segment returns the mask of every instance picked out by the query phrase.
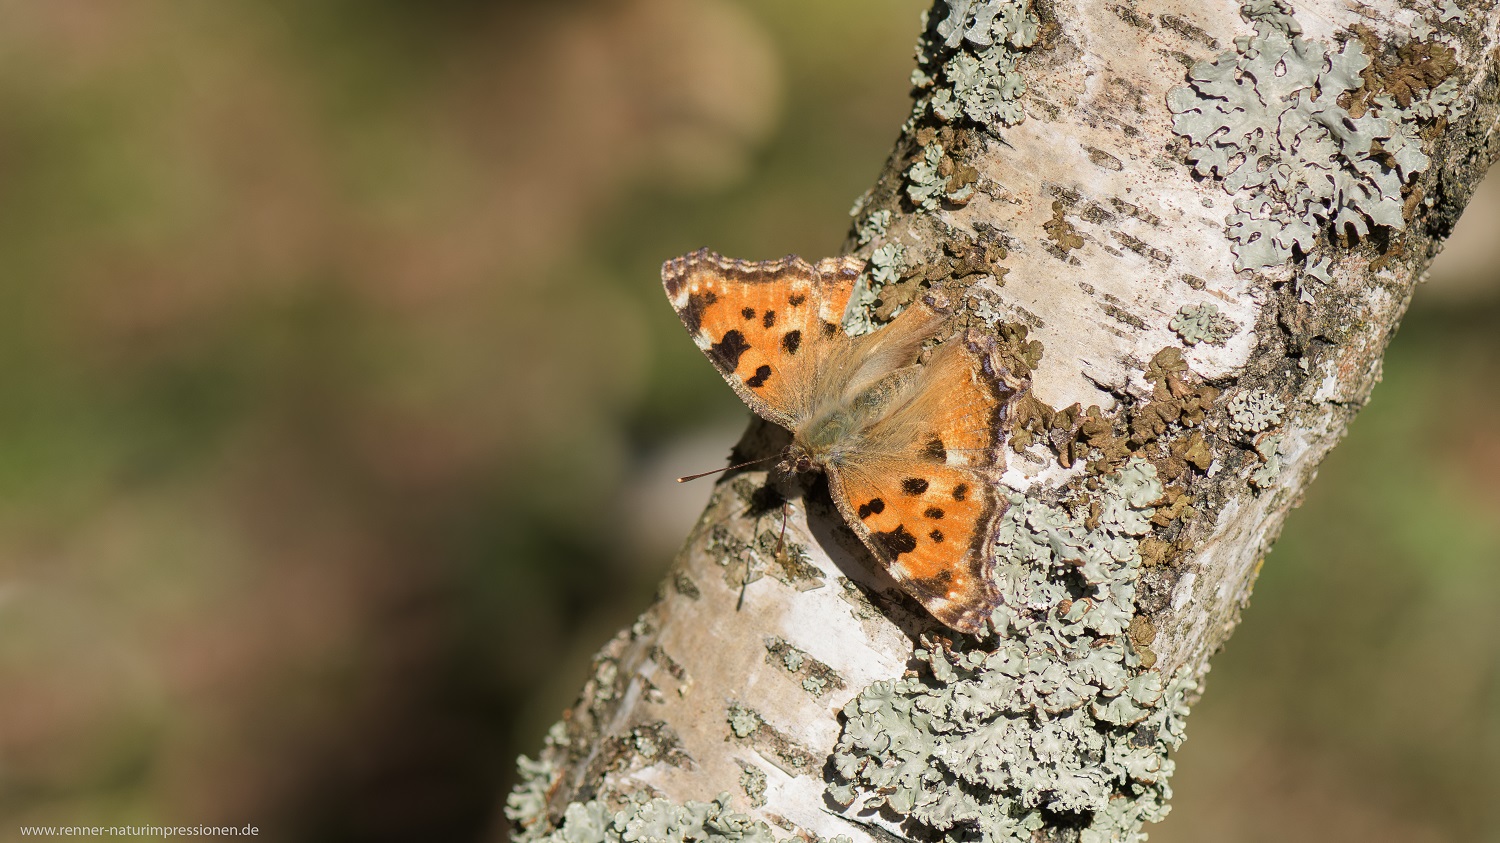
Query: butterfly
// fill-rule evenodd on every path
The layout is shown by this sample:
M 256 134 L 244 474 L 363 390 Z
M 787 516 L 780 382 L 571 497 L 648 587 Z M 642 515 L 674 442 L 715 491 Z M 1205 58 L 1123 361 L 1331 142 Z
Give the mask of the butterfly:
M 987 335 L 973 330 L 940 344 L 921 362 L 924 344 L 942 331 L 945 316 L 931 300 L 911 304 L 886 326 L 861 336 L 849 336 L 839 325 L 864 262 L 854 257 L 830 258 L 811 264 L 795 256 L 764 262 L 740 261 L 701 250 L 666 262 L 661 270 L 667 295 L 690 334 L 734 390 L 757 415 L 790 431 L 791 439 L 776 470 L 794 475 L 823 471 L 833 500 L 849 526 L 901 587 L 941 622 L 958 631 L 979 634 L 1000 599 L 993 575 L 992 541 L 996 522 L 1007 504 L 997 485 L 1006 410 L 1015 393 Z

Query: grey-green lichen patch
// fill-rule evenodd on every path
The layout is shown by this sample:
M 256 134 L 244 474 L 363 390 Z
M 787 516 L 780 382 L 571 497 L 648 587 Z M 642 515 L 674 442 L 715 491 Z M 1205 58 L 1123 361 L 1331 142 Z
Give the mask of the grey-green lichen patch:
M 602 762 L 602 768 L 616 770 L 633 769 L 661 764 L 693 770 L 697 765 L 684 750 L 680 738 L 663 720 L 634 727 L 627 733 L 605 739 L 598 760 Z
M 691 801 L 681 805 L 637 793 L 620 811 L 611 811 L 600 801 L 569 804 L 560 825 L 550 834 L 530 839 L 548 843 L 775 843 L 776 839 L 767 823 L 730 810 L 730 795 L 727 791 L 708 803 Z
M 1242 14 L 1254 25 L 1257 35 L 1237 37 L 1234 49 L 1191 68 L 1187 85 L 1173 89 L 1168 96 L 1176 133 L 1192 141 L 1188 159 L 1200 175 L 1220 179 L 1223 189 L 1235 197 L 1235 211 L 1226 220 L 1228 235 L 1234 244 L 1236 270 L 1278 266 L 1295 256 L 1293 250 L 1311 254 L 1325 226 L 1342 235 L 1349 228 L 1364 237 L 1372 224 L 1404 230 L 1403 186 L 1431 164 L 1418 131 L 1433 109 L 1418 110 L 1384 96 L 1351 114 L 1352 94 L 1363 87 L 1371 60 L 1360 40 L 1350 38 L 1338 51 L 1301 37 L 1301 29 L 1283 0 L 1254 0 L 1242 7 Z
M 924 16 L 925 30 L 919 43 L 917 67 L 910 78 L 918 96 L 913 117 L 932 116 L 949 125 L 968 124 L 992 131 L 1019 123 L 1025 116 L 1019 100 L 1025 91 L 1025 82 L 1015 67 L 1017 51 L 1033 46 L 1040 32 L 1040 20 L 1031 10 L 1029 0 L 944 0 L 934 8 L 946 11 L 940 16 Z
M 767 723 L 761 715 L 738 701 L 729 701 L 727 713 L 727 721 L 732 739 L 753 746 L 760 755 L 773 763 L 787 773 L 794 776 L 810 773 L 817 768 L 819 762 L 816 756 Z
M 858 244 L 862 246 L 884 236 L 891 221 L 892 215 L 889 209 L 881 209 L 872 212 L 859 221 L 856 225 L 856 235 Z
M 1221 313 L 1215 304 L 1209 302 L 1199 304 L 1182 306 L 1173 317 L 1169 326 L 1189 347 L 1201 342 L 1213 345 L 1221 345 L 1231 337 L 1238 329 L 1238 325 Z
M 940 208 L 944 201 L 954 204 L 962 204 L 972 197 L 974 190 L 972 183 L 954 186 L 953 173 L 944 171 L 952 169 L 951 159 L 944 159 L 945 148 L 939 143 L 933 142 L 926 145 L 922 155 L 906 172 L 908 181 L 905 191 L 912 204 L 920 211 L 934 211 Z
M 871 320 L 871 315 L 879 298 L 879 291 L 887 285 L 898 282 L 908 268 L 908 257 L 906 248 L 898 242 L 887 242 L 874 249 L 864 271 L 857 280 L 844 314 L 843 326 L 850 335 L 862 335 L 875 329 L 876 325 Z M 929 150 L 937 149 L 937 155 L 941 157 L 942 147 L 935 143 L 928 146 Z M 921 204 L 914 195 L 913 203 Z M 908 193 L 913 189 L 909 184 Z
M 1125 631 L 1133 614 L 1135 594 L 1134 580 L 1141 563 L 1136 538 L 1150 533 L 1154 504 L 1163 494 L 1153 465 L 1136 456 L 1118 473 L 1105 477 L 1093 528 L 1063 511 L 1017 494 L 997 528 L 998 557 L 996 571 L 1003 603 L 994 615 L 997 628 L 1031 639 L 1042 638 L 1060 647 L 1085 635 L 1114 636 Z
M 823 585 L 823 574 L 809 559 L 806 547 L 786 539 L 781 529 L 781 502 L 778 497 L 768 510 L 759 494 L 767 489 L 745 478 L 739 478 L 732 482 L 731 488 L 755 513 L 764 510 L 770 517 L 767 529 L 763 529 L 750 540 L 743 539 L 723 524 L 716 525 L 710 532 L 707 547 L 724 569 L 724 582 L 732 589 L 741 589 L 761 579 L 768 573 L 774 578 L 800 591 L 815 590 Z
M 780 668 L 798 678 L 804 690 L 816 697 L 831 689 L 841 689 L 846 687 L 842 677 L 829 666 L 779 637 L 771 636 L 766 639 L 767 662 Z
M 864 590 L 852 580 L 847 577 L 840 576 L 838 581 L 841 588 L 841 598 L 850 605 L 851 614 L 860 621 L 870 621 L 882 617 L 884 613 L 872 603 Z
M 757 730 L 763 722 L 756 712 L 737 703 L 730 703 L 727 721 L 731 731 L 737 738 L 747 738 Z
M 916 833 L 939 833 L 948 840 L 1031 841 L 1033 833 L 1063 813 L 1089 843 L 1135 839 L 1141 824 L 1165 816 L 1172 762 L 1166 755 L 1182 741 L 1185 700 L 1195 685 L 1185 670 L 1167 681 L 1159 671 L 1143 670 L 1137 647 L 1142 623 L 1134 620 L 1135 582 L 1142 563 L 1139 547 L 1163 490 L 1152 465 L 1136 457 L 1100 481 L 1096 504 L 1085 517 L 1017 495 L 1002 518 L 997 535 L 997 576 L 1004 601 L 994 620 L 1002 636 L 991 650 L 926 638 L 915 656 L 920 672 L 867 687 L 845 708 L 846 726 L 832 757 L 836 779 L 828 791 L 836 802 L 895 813 Z
M 1258 489 L 1268 489 L 1281 472 L 1283 465 L 1282 455 L 1280 450 L 1285 440 L 1285 434 L 1269 434 L 1258 438 L 1254 444 L 1255 450 L 1262 460 L 1262 465 L 1251 474 L 1250 483 Z
M 1333 281 L 1330 269 L 1331 263 L 1325 256 L 1321 256 L 1316 259 L 1309 261 L 1303 272 L 1299 273 L 1295 276 L 1294 285 L 1299 301 L 1308 304 L 1314 304 L 1317 292 L 1332 286 Z
M 523 755 L 516 758 L 519 781 L 507 796 L 504 813 L 515 829 L 514 839 L 519 843 L 538 839 L 545 827 L 548 795 L 560 771 L 555 759 L 570 741 L 565 723 L 560 721 L 552 726 L 545 737 L 543 751 L 537 760 Z
M 752 806 L 757 808 L 766 805 L 767 776 L 765 772 L 754 766 L 741 760 L 739 764 L 741 768 L 740 785 L 742 790 Z
M 1279 397 L 1262 390 L 1246 390 L 1235 395 L 1230 401 L 1227 408 L 1230 428 L 1235 432 L 1243 436 L 1247 436 L 1262 432 L 1280 423 L 1285 412 L 1285 404 Z
M 536 839 L 535 835 L 528 835 L 528 830 L 540 828 L 546 817 L 548 792 L 558 772 L 555 766 L 546 759 L 535 760 L 523 755 L 517 758 L 517 768 L 520 780 L 507 796 L 504 811 L 506 817 L 517 830 L 514 836 L 518 842 Z

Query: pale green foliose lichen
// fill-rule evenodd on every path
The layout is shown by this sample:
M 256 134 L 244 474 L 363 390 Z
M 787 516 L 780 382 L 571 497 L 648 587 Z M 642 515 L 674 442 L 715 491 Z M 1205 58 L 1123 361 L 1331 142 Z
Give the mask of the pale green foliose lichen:
M 1377 97 L 1373 108 L 1355 119 L 1337 100 L 1362 86 L 1361 72 L 1371 64 L 1359 39 L 1349 39 L 1339 51 L 1300 37 L 1301 29 L 1282 0 L 1256 0 L 1242 7 L 1242 14 L 1255 25 L 1256 35 L 1236 38 L 1235 49 L 1191 68 L 1187 84 L 1168 93 L 1175 131 L 1193 143 L 1187 157 L 1200 175 L 1220 179 L 1224 190 L 1234 196 L 1235 211 L 1225 220 L 1239 270 L 1279 266 L 1294 256 L 1293 248 L 1310 255 L 1324 227 L 1366 235 L 1371 224 L 1404 230 L 1402 186 L 1430 165 L 1416 126 L 1443 106 L 1431 95 L 1423 107 L 1400 108 L 1389 98 Z
M 1432 122 L 1449 114 L 1453 105 L 1459 100 L 1460 87 L 1458 78 L 1450 77 L 1442 82 L 1436 87 L 1422 92 L 1414 97 L 1408 109 L 1411 115 L 1424 122 Z M 1387 109 L 1399 107 L 1395 100 L 1388 95 L 1381 95 L 1374 98 L 1375 105 Z
M 1040 21 L 1031 9 L 1029 0 L 944 0 L 938 6 L 947 10 L 939 20 L 928 20 L 918 50 L 918 67 L 912 74 L 912 85 L 919 90 L 915 116 L 929 112 L 946 124 L 966 123 L 992 130 L 1019 123 L 1025 116 L 1019 101 L 1026 87 L 1014 64 L 1017 51 L 1034 45 L 1039 34 Z
M 1239 393 L 1231 399 L 1228 405 L 1229 422 L 1232 429 L 1242 435 L 1251 435 L 1268 429 L 1281 422 L 1286 406 L 1280 398 L 1268 392 L 1257 390 L 1250 390 Z
M 919 210 L 932 211 L 938 209 L 948 189 L 948 179 L 938 171 L 944 151 L 943 147 L 937 143 L 931 143 L 925 149 L 923 157 L 907 169 L 908 182 L 906 192 L 910 200 Z
M 843 324 L 845 331 L 852 335 L 861 335 L 872 331 L 876 326 L 870 320 L 870 312 L 878 298 L 878 293 L 885 285 L 899 281 L 903 272 L 907 269 L 907 251 L 900 243 L 891 242 L 883 244 L 874 250 L 867 264 L 865 272 L 857 280 L 846 308 Z
M 965 42 L 980 47 L 988 47 L 998 42 L 1005 42 L 1017 47 L 1030 46 L 1036 39 L 1039 21 L 1029 10 L 1028 4 L 1009 0 L 945 0 L 947 15 L 936 24 L 935 30 L 947 48 L 958 48 Z
M 749 800 L 752 807 L 761 807 L 766 803 L 767 777 L 763 771 L 741 761 L 742 770 L 740 780 L 741 789 Z
M 884 236 L 891 221 L 891 211 L 887 209 L 881 209 L 871 213 L 862 219 L 856 226 L 857 243 L 862 246 Z
M 1141 840 L 1140 825 L 1165 817 L 1173 762 L 1166 755 L 1184 739 L 1185 700 L 1194 685 L 1186 670 L 1167 681 L 1158 671 L 1144 671 L 1125 634 L 1134 610 L 1135 580 L 1140 568 L 1139 538 L 1147 533 L 1162 487 L 1151 464 L 1137 458 L 1105 480 L 1093 528 L 1063 510 L 1016 495 L 1002 518 L 996 542 L 997 574 L 1004 602 L 993 620 L 1003 635 L 993 650 L 926 640 L 915 656 L 922 672 L 868 687 L 845 708 L 846 726 L 832 757 L 836 778 L 828 793 L 838 803 L 894 812 L 915 831 L 937 832 L 950 841 L 1029 841 L 1051 814 L 1064 813 L 1083 823 L 1081 841 Z
M 993 296 L 981 293 L 975 290 L 971 290 L 968 297 L 971 302 L 970 309 L 973 315 L 992 327 L 996 327 L 1006 319 L 1006 315 L 998 308 L 997 301 Z
M 804 661 L 804 657 L 802 653 L 796 650 L 788 649 L 783 656 L 783 664 L 788 671 L 793 672 L 800 670 Z
M 1170 322 L 1170 328 L 1179 335 L 1186 345 L 1192 346 L 1201 342 L 1216 345 L 1223 344 L 1239 328 L 1234 322 L 1220 312 L 1216 305 L 1210 302 L 1193 305 L 1185 305 L 1179 309 Z
M 729 707 L 728 714 L 728 722 L 731 730 L 737 738 L 745 738 L 755 732 L 762 722 L 760 717 L 753 711 L 737 703 L 732 702 Z
M 538 838 L 545 823 L 548 793 L 559 772 L 553 758 L 556 750 L 570 744 L 565 723 L 559 721 L 551 727 L 544 741 L 544 750 L 540 758 L 535 760 L 523 755 L 518 757 L 517 766 L 520 780 L 507 796 L 504 813 L 516 829 L 513 839 L 519 843 L 527 843 Z
M 1295 275 L 1294 284 L 1299 300 L 1310 305 L 1316 301 L 1315 291 L 1332 286 L 1332 276 L 1330 270 L 1330 262 L 1324 255 L 1314 260 L 1309 261 L 1304 271 Z
M 557 772 L 554 766 L 545 760 L 535 760 L 523 755 L 517 758 L 517 769 L 521 779 L 507 796 L 504 812 L 517 830 L 514 839 L 520 841 L 535 839 L 528 831 L 537 827 L 540 821 L 545 817 L 547 793 Z
M 1255 444 L 1255 449 L 1264 462 L 1250 477 L 1250 483 L 1259 489 L 1268 489 L 1279 475 L 1283 466 L 1282 454 L 1280 450 L 1285 438 L 1284 434 L 1275 434 L 1261 437 Z
M 730 810 L 730 795 L 726 791 L 711 802 L 690 801 L 680 806 L 665 799 L 651 799 L 639 794 L 621 811 L 611 812 L 601 802 L 573 803 L 566 808 L 563 820 L 554 832 L 535 839 L 542 843 L 776 843 L 771 828 L 764 822 Z

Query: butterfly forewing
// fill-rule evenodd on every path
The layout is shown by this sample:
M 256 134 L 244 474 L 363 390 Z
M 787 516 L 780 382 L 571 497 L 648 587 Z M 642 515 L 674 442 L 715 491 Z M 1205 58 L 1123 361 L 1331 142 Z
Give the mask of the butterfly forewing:
M 835 344 L 849 341 L 838 326 L 862 263 L 856 258 L 828 259 L 812 265 L 793 255 L 778 261 L 751 262 L 727 259 L 703 249 L 663 264 L 663 280 L 667 294 L 695 341 L 745 402 L 759 415 L 790 429 L 814 399 L 814 379 Z

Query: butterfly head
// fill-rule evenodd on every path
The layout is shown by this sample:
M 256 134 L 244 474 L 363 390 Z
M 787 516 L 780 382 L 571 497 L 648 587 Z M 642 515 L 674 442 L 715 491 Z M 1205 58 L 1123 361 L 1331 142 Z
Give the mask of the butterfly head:
M 782 474 L 801 476 L 816 471 L 822 470 L 821 464 L 807 447 L 801 443 L 794 440 L 784 451 L 777 467 Z

